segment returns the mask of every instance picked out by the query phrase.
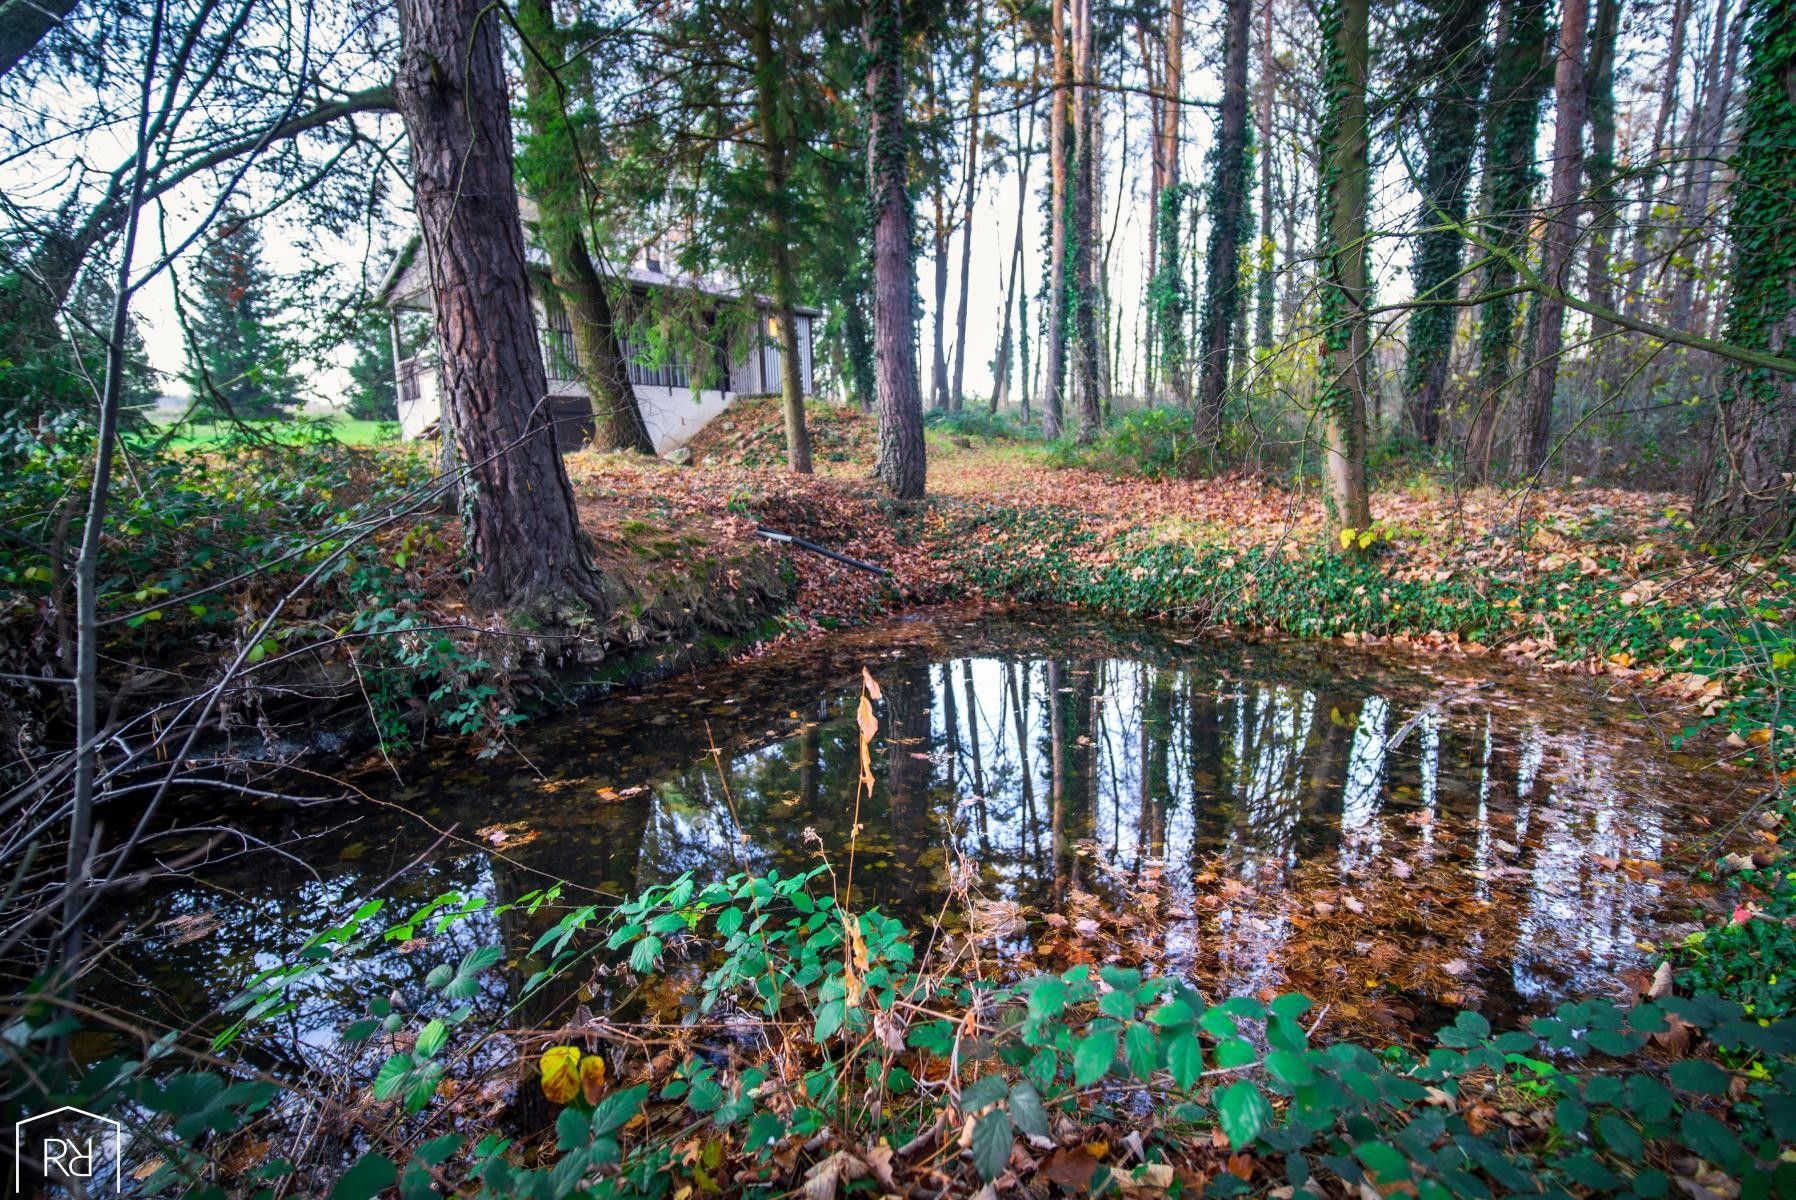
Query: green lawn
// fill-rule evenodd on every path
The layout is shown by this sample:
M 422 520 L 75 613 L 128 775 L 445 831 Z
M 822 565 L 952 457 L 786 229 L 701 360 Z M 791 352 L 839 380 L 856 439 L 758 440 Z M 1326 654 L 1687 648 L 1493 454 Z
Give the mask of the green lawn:
M 399 441 L 398 423 L 336 417 L 317 417 L 305 416 L 286 420 L 247 422 L 247 425 L 283 442 L 294 442 L 327 436 L 347 445 L 373 445 Z M 227 423 L 205 423 L 193 422 L 182 426 L 170 443 L 175 448 L 204 448 L 229 439 L 236 431 L 236 427 Z

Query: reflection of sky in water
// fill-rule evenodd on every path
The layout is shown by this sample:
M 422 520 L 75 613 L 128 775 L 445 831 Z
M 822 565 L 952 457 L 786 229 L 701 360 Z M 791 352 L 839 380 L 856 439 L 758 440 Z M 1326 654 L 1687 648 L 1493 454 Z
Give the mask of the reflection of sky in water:
M 837 867 L 845 865 L 856 798 L 858 668 L 866 661 L 882 688 L 875 794 L 862 802 L 854 871 L 857 898 L 919 920 L 936 911 L 957 855 L 978 864 L 983 894 L 1056 912 L 1076 890 L 1123 898 L 1134 872 L 1153 868 L 1166 914 L 1154 955 L 1211 987 L 1276 987 L 1307 978 L 1308 896 L 1321 888 L 1365 906 L 1363 938 L 1467 961 L 1477 988 L 1521 1004 L 1603 984 L 1655 930 L 1662 890 L 1604 863 L 1662 857 L 1670 804 L 1700 802 L 1693 775 L 1623 728 L 1588 729 L 1589 714 L 1556 692 L 1555 711 L 1347 651 L 1176 642 L 1148 631 L 1129 631 L 1126 653 L 1103 631 L 1054 629 L 987 621 L 985 629 L 846 658 L 830 652 L 700 677 L 534 729 L 521 748 L 548 776 L 458 760 L 422 767 L 392 799 L 461 839 L 397 883 L 396 913 L 451 887 L 499 901 L 559 878 L 615 895 L 690 872 L 707 879 L 741 869 L 802 871 L 818 861 L 803 832 L 814 828 Z M 152 923 L 104 968 L 120 989 L 149 984 L 172 1011 L 190 1010 L 195 986 L 216 1001 L 426 849 L 437 835 L 381 810 L 333 818 L 316 863 L 322 882 L 272 859 L 159 892 L 156 921 L 211 913 L 217 930 L 188 942 Z M 388 954 L 397 978 L 416 987 L 431 966 L 495 935 L 525 947 L 548 919 L 479 922 L 411 955 Z M 344 979 L 332 1015 L 347 1020 L 362 1002 Z M 494 855 L 488 828 L 509 829 Z

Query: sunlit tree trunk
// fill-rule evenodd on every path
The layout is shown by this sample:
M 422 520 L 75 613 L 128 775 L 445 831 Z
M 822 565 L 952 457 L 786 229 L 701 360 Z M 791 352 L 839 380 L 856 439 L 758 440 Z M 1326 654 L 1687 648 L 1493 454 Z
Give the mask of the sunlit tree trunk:
M 1051 12 L 1051 35 L 1053 50 L 1053 85 L 1050 93 L 1049 146 L 1050 194 L 1048 285 L 1046 292 L 1044 375 L 1040 397 L 1044 435 L 1051 440 L 1063 435 L 1067 336 L 1068 233 L 1071 226 L 1069 183 L 1072 136 L 1070 109 L 1072 102 L 1072 60 L 1069 52 L 1066 5 L 1072 0 L 1048 0 Z
M 1073 0 L 1073 69 L 1075 76 L 1072 111 L 1074 166 L 1072 209 L 1072 295 L 1074 392 L 1078 411 L 1078 438 L 1085 443 L 1095 438 L 1102 427 L 1101 347 L 1097 322 L 1099 280 L 1095 212 L 1097 201 L 1097 151 L 1095 123 L 1094 52 L 1091 0 Z
M 1585 50 L 1588 21 L 1587 0 L 1561 0 L 1561 24 L 1555 74 L 1555 129 L 1552 183 L 1543 244 L 1542 277 L 1553 292 L 1563 292 L 1569 284 L 1578 223 L 1580 185 L 1583 177 L 1583 135 L 1585 119 Z M 1534 344 L 1524 395 L 1521 466 L 1530 476 L 1544 468 L 1550 449 L 1553 402 L 1563 338 L 1564 302 L 1550 292 L 1539 297 Z
M 1187 303 L 1181 259 L 1183 194 L 1181 173 L 1183 52 L 1185 0 L 1173 0 L 1169 6 L 1164 41 L 1165 70 L 1159 107 L 1159 141 L 1155 161 L 1160 173 L 1154 189 L 1155 210 L 1152 214 L 1156 259 L 1149 300 L 1157 339 L 1159 394 L 1163 402 L 1182 406 L 1189 401 L 1190 384 L 1185 330 Z
M 400 0 L 398 11 L 402 45 L 394 92 L 409 138 L 415 200 L 432 285 L 443 397 L 472 486 L 469 548 L 477 573 L 470 595 L 480 606 L 562 615 L 577 605 L 604 610 L 598 578 L 586 555 L 573 494 L 556 445 L 546 403 L 547 384 L 532 305 L 513 169 L 510 114 L 500 23 L 478 0 Z
M 1321 257 L 1320 308 L 1326 352 L 1327 381 L 1320 396 L 1330 508 L 1337 529 L 1363 531 L 1371 525 L 1366 473 L 1366 406 L 1364 373 L 1368 351 L 1366 237 L 1369 165 L 1366 89 L 1368 62 L 1368 0 L 1325 0 L 1323 7 L 1325 105 L 1319 143 L 1322 160 L 1319 225 L 1326 239 Z

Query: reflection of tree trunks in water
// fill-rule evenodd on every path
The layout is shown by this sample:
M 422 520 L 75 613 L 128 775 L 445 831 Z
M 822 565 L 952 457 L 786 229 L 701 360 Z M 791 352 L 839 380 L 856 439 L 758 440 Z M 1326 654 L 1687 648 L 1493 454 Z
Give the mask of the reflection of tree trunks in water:
M 929 796 L 934 766 L 929 757 L 933 698 L 928 664 L 915 664 L 896 668 L 883 686 L 887 709 L 887 761 L 886 780 L 891 828 L 897 854 L 893 866 L 907 862 L 915 866 L 931 838 Z
M 1098 697 L 1098 663 L 1089 662 L 1072 670 L 1071 692 L 1063 700 L 1066 715 L 1062 722 L 1066 743 L 1064 757 L 1066 778 L 1062 791 L 1062 815 L 1056 849 L 1067 860 L 1064 872 L 1071 887 L 1083 889 L 1085 885 L 1080 878 L 1077 844 L 1095 836 L 1097 778 L 1099 773 L 1096 718 L 1100 701 Z
M 1150 735 L 1146 714 L 1151 668 L 1140 666 L 1137 671 L 1138 682 L 1137 713 L 1138 718 L 1137 741 L 1138 751 L 1137 774 L 1138 781 L 1135 870 L 1141 868 L 1149 854 L 1148 845 L 1152 837 L 1151 792 L 1149 781 Z
M 1226 847 L 1228 836 L 1231 791 L 1227 778 L 1224 757 L 1224 702 L 1200 690 L 1196 680 L 1187 683 L 1186 705 L 1193 807 L 1194 851 L 1201 857 Z
M 1336 703 L 1324 695 L 1315 700 L 1320 717 L 1315 723 L 1316 736 L 1307 745 L 1309 761 L 1303 796 L 1303 816 L 1326 818 L 1302 822 L 1315 842 L 1300 846 L 1303 855 L 1329 853 L 1338 849 L 1341 842 L 1340 817 L 1344 807 L 1347 768 L 1355 733 L 1359 723 L 1360 703 L 1344 701 Z
M 1152 813 L 1146 851 L 1152 859 L 1164 860 L 1167 850 L 1168 817 L 1172 800 L 1171 770 L 1172 682 L 1170 672 L 1155 670 L 1148 686 L 1142 721 L 1144 754 L 1143 773 L 1145 794 Z
M 1022 841 L 1039 870 L 1041 860 L 1038 817 L 1036 811 L 1024 699 L 1024 690 L 1017 677 L 1018 667 L 1014 664 L 1006 664 L 1005 671 L 1006 682 L 1010 697 L 1016 738 L 1025 826 Z M 1026 665 L 1022 669 L 1025 679 L 1028 669 Z
M 941 666 L 944 717 L 947 749 L 946 766 L 948 787 L 958 792 L 961 745 L 957 706 L 951 673 L 951 664 L 944 662 Z
M 798 742 L 799 769 L 798 774 L 798 792 L 802 811 L 808 814 L 815 810 L 820 797 L 821 778 L 820 763 L 820 726 L 815 713 L 810 720 L 806 720 L 800 730 Z
M 1068 764 L 1066 723 L 1061 692 L 1061 668 L 1059 662 L 1048 662 L 1046 681 L 1049 696 L 1048 703 L 1051 762 L 1051 799 L 1050 840 L 1054 874 L 1053 893 L 1056 901 L 1064 901 L 1069 882 L 1063 871 L 1066 857 L 1062 854 Z
M 989 853 L 989 832 L 986 791 L 979 732 L 980 714 L 973 676 L 972 659 L 962 661 L 966 705 L 968 737 L 972 760 L 974 783 L 974 797 L 982 855 Z

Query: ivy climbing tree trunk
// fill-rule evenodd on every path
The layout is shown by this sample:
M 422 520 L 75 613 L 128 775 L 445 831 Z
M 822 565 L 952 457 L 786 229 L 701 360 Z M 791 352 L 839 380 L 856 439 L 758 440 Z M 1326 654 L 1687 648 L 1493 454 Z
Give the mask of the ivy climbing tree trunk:
M 1366 93 L 1369 52 L 1369 0 L 1324 0 L 1322 7 L 1324 109 L 1319 134 L 1320 167 L 1319 226 L 1325 239 L 1321 254 L 1320 313 L 1326 352 L 1326 380 L 1320 398 L 1330 508 L 1344 547 L 1353 544 L 1346 531 L 1364 531 L 1371 525 L 1366 469 L 1366 410 L 1364 369 L 1368 352 L 1366 231 L 1369 172 L 1369 138 Z
M 1259 237 L 1255 255 L 1256 309 L 1254 347 L 1264 355 L 1270 353 L 1274 340 L 1275 292 L 1275 244 L 1273 230 L 1273 103 L 1276 83 L 1272 0 L 1260 0 L 1262 15 L 1260 46 L 1257 115 L 1257 155 L 1259 175 Z
M 1200 440 L 1213 443 L 1221 436 L 1224 400 L 1229 384 L 1232 337 L 1240 303 L 1240 246 L 1247 219 L 1247 70 L 1252 0 L 1226 0 L 1223 89 L 1213 161 L 1211 220 L 1206 259 L 1206 290 L 1199 335 L 1200 370 L 1196 410 L 1196 434 Z
M 1559 297 L 1569 285 L 1578 225 L 1580 190 L 1583 173 L 1583 136 L 1585 120 L 1585 50 L 1588 25 L 1587 0 L 1561 0 L 1561 23 L 1555 71 L 1555 128 L 1551 190 L 1544 235 L 1541 274 L 1550 291 L 1539 294 L 1530 364 L 1523 397 L 1521 467 L 1531 477 L 1543 469 L 1549 456 L 1553 405 L 1563 341 L 1564 301 Z
M 1415 242 L 1412 276 L 1417 300 L 1442 302 L 1415 309 L 1409 319 L 1405 375 L 1406 411 L 1413 434 L 1425 446 L 1434 447 L 1440 438 L 1441 414 L 1458 313 L 1450 302 L 1457 296 L 1480 103 L 1485 75 L 1483 49 L 1486 0 L 1440 0 L 1434 9 L 1428 65 L 1431 87 L 1426 99 L 1422 124 L 1426 149 L 1419 234 Z
M 1068 240 L 1071 219 L 1068 181 L 1071 147 L 1072 62 L 1068 47 L 1066 0 L 1048 0 L 1051 12 L 1051 36 L 1053 52 L 1053 81 L 1050 93 L 1049 140 L 1050 191 L 1048 286 L 1046 290 L 1044 373 L 1041 401 L 1044 435 L 1051 440 L 1062 436 L 1064 420 L 1064 384 L 1066 375 Z
M 519 0 L 515 12 L 524 47 L 525 114 L 533 137 L 520 158 L 521 175 L 538 208 L 540 234 L 550 261 L 550 278 L 567 312 L 580 374 L 591 396 L 595 448 L 654 454 L 655 448 L 632 389 L 607 288 L 591 257 L 587 239 L 588 175 L 568 112 L 569 93 L 559 75 L 566 62 L 566 36 L 555 26 L 550 0 Z
M 1098 325 L 1099 283 L 1096 226 L 1098 148 L 1094 114 L 1095 102 L 1094 35 L 1090 0 L 1073 0 L 1073 68 L 1075 76 L 1072 110 L 1074 146 L 1074 172 L 1071 221 L 1073 350 L 1079 441 L 1091 442 L 1102 427 L 1101 344 Z
M 1157 258 L 1149 299 L 1157 338 L 1159 394 L 1163 402 L 1183 406 L 1189 402 L 1190 387 L 1185 330 L 1188 303 L 1181 261 L 1183 186 L 1180 158 L 1183 121 L 1182 86 L 1185 0 L 1171 0 L 1164 37 L 1165 69 L 1160 102 L 1159 141 L 1155 161 L 1160 173 L 1155 193 L 1153 244 Z
M 868 114 L 869 191 L 873 218 L 874 334 L 879 442 L 875 473 L 896 499 L 921 499 L 927 480 L 920 393 L 913 354 L 916 338 L 913 302 L 912 210 L 908 187 L 908 137 L 905 117 L 902 0 L 879 0 L 865 9 L 863 36 L 867 57 L 866 98 Z
M 1745 12 L 1746 74 L 1728 230 L 1736 256 L 1725 330 L 1730 344 L 1796 358 L 1796 156 L 1791 149 L 1796 143 L 1796 7 L 1782 0 L 1749 0 Z M 1711 524 L 1732 533 L 1784 539 L 1796 528 L 1796 483 L 1790 474 L 1796 461 L 1796 374 L 1765 367 L 1739 367 L 1729 372 L 1715 427 L 1715 459 L 1700 497 Z
M 1483 232 L 1489 255 L 1481 282 L 1486 296 L 1479 311 L 1477 408 L 1468 434 L 1466 458 L 1467 474 L 1479 480 L 1489 472 L 1496 424 L 1509 378 L 1515 338 L 1517 263 L 1526 248 L 1535 182 L 1534 156 L 1539 113 L 1549 77 L 1546 66 L 1548 0 L 1503 0 L 1498 21 L 1500 36 L 1494 60 L 1483 142 L 1484 171 Z
M 770 0 L 755 0 L 752 36 L 757 106 L 765 173 L 767 216 L 777 340 L 781 357 L 781 390 L 788 468 L 796 474 L 812 474 L 811 450 L 804 405 L 804 381 L 799 346 L 796 313 L 798 293 L 787 191 L 795 128 L 790 114 L 784 111 L 780 94 L 789 84 L 787 66 L 774 43 L 775 25 Z
M 546 379 L 533 310 L 514 176 L 509 102 L 499 17 L 480 0 L 400 0 L 397 8 L 402 44 L 393 92 L 408 134 L 415 198 L 432 285 L 443 399 L 468 479 L 469 549 L 477 572 L 470 596 L 480 608 L 526 610 L 551 619 L 571 614 L 576 605 L 604 611 L 600 580 L 586 554 L 571 486 L 562 464 L 546 406 Z

